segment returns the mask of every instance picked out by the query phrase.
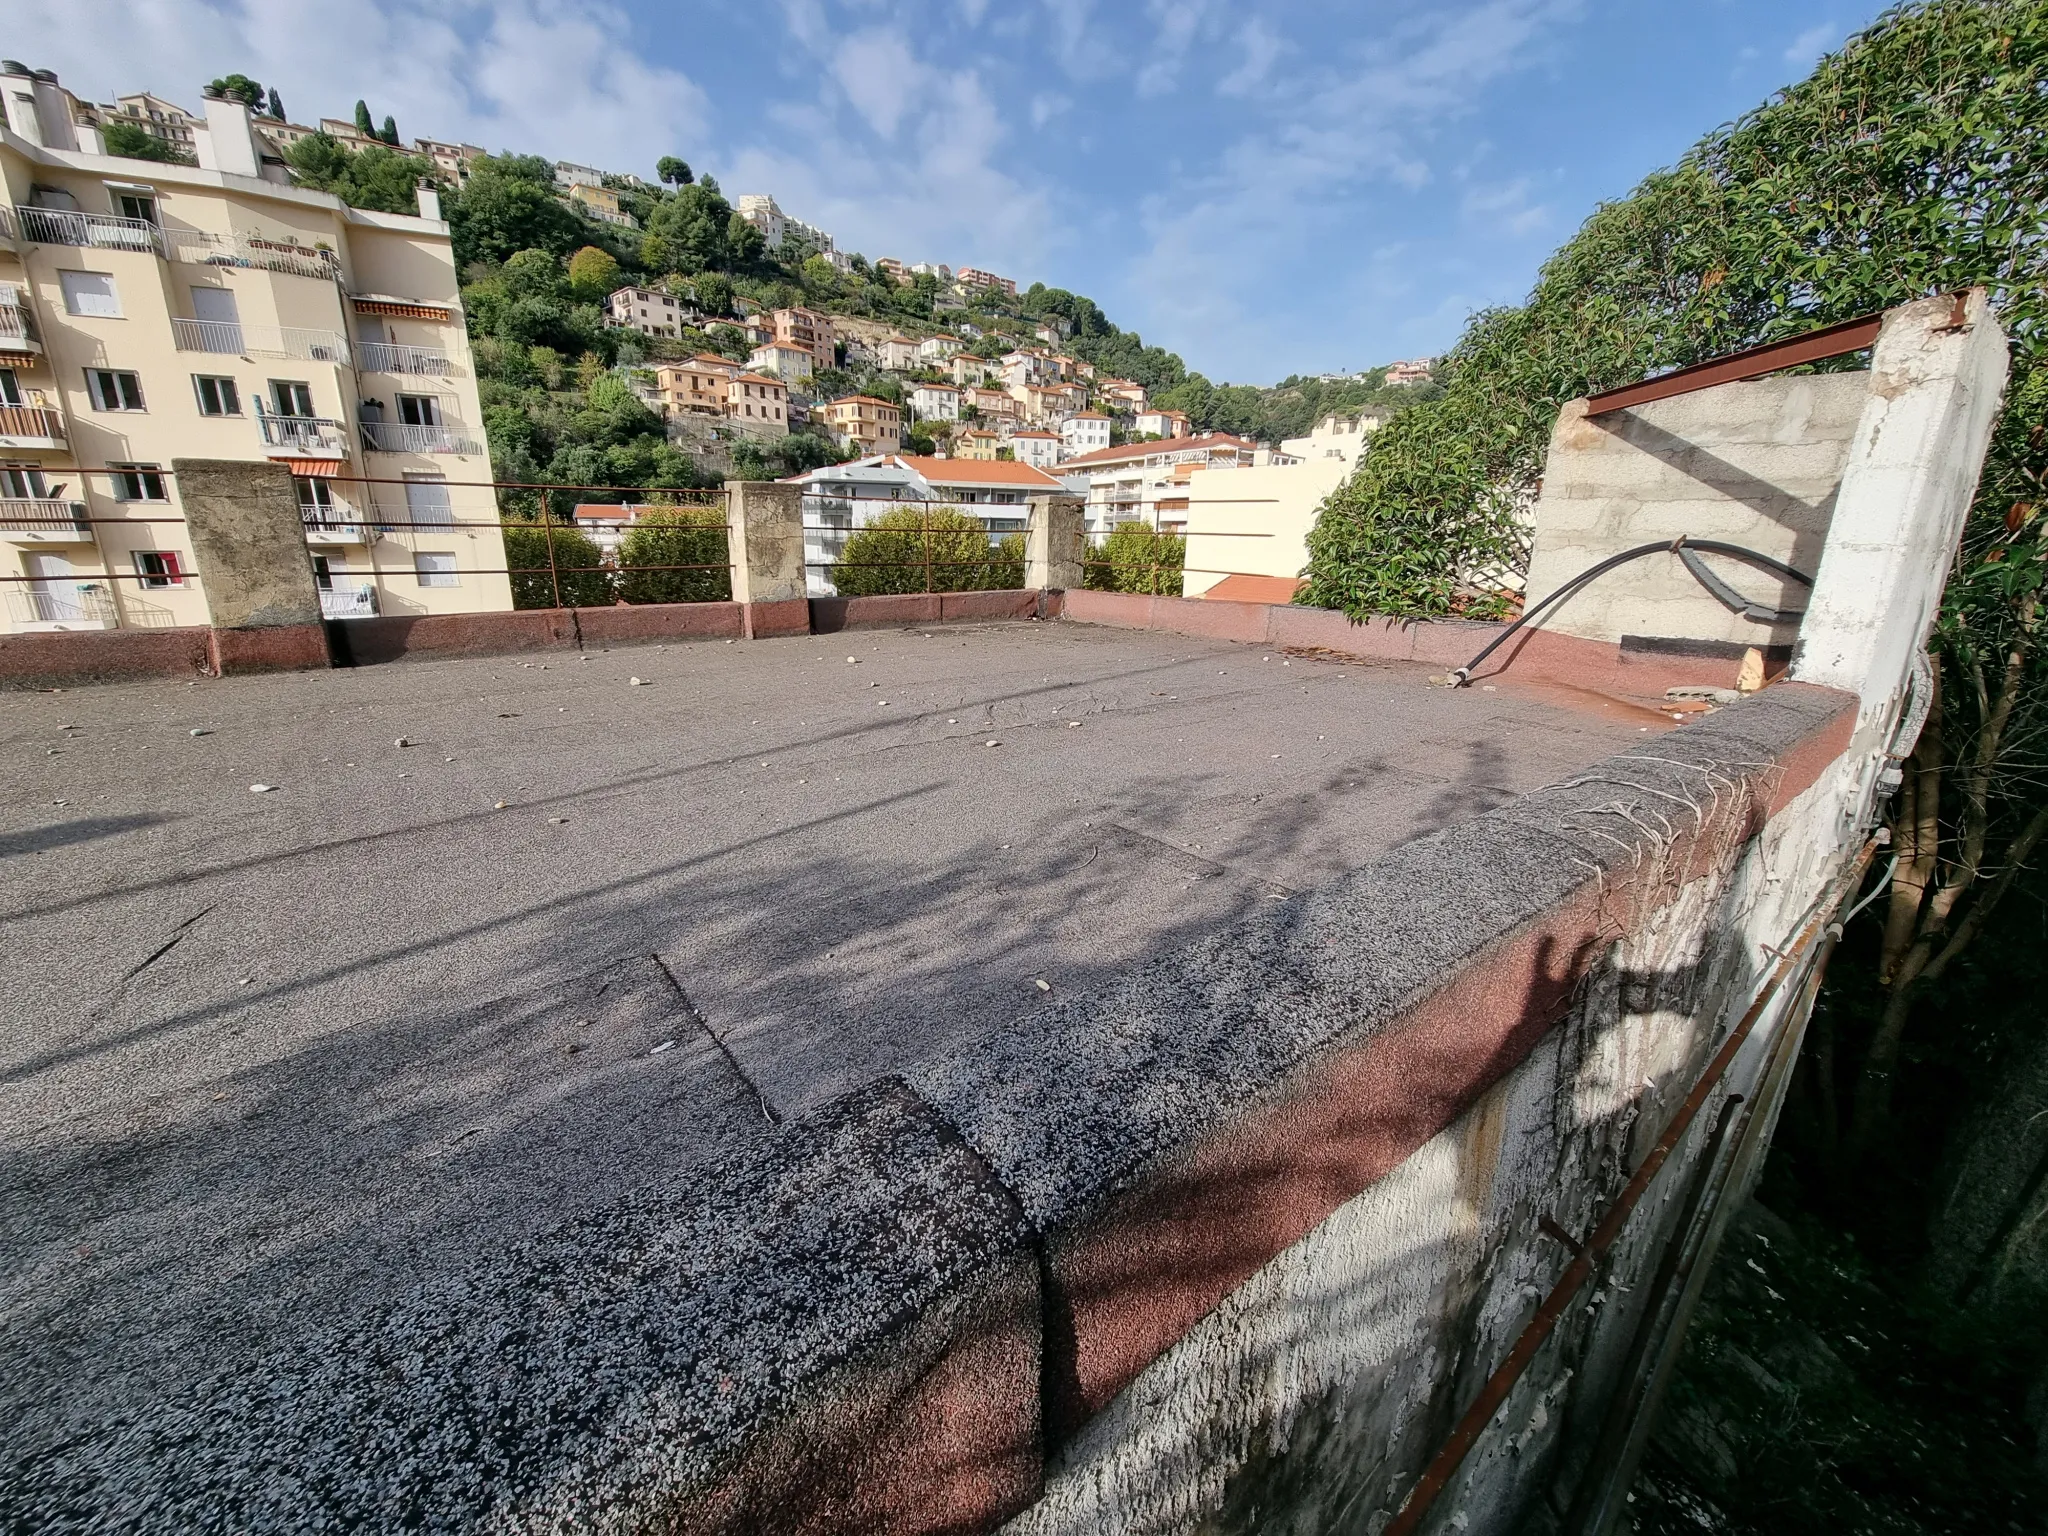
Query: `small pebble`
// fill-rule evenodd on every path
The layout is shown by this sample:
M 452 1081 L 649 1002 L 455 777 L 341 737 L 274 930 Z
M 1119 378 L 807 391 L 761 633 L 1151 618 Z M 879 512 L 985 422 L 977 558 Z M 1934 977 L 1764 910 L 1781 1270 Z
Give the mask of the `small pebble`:
M 567 817 L 549 817 L 550 824 L 561 825 L 566 824 Z
M 394 746 L 398 748 L 406 748 L 413 745 L 408 738 L 403 736 L 394 739 Z
M 1001 745 L 1000 741 L 993 739 L 985 741 L 985 746 L 989 748 L 999 747 Z
M 1049 992 L 1051 988 L 1049 983 L 1043 979 L 1035 979 L 1034 984 L 1037 989 L 1044 992 Z
M 204 728 L 193 728 L 187 733 L 193 737 L 200 737 L 212 734 L 211 730 Z
M 269 793 L 274 791 L 276 786 L 261 783 L 257 783 L 249 786 L 251 793 Z
M 676 1041 L 672 1039 L 663 1042 L 652 1048 L 649 1054 L 654 1055 L 661 1054 L 675 1047 Z
M 628 685 L 634 687 L 646 686 L 645 682 L 637 676 L 629 678 Z
M 495 803 L 493 808 L 497 810 L 507 809 L 508 803 L 502 800 Z

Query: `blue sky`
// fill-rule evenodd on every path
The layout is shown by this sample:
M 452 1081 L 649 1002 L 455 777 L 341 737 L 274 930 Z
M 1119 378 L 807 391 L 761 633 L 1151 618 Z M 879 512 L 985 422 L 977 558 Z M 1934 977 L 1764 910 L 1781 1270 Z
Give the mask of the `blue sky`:
M 627 0 L 453 0 L 434 8 L 371 0 L 71 0 L 16 11 L 6 49 L 95 100 L 146 87 L 196 110 L 203 81 L 237 68 L 279 88 L 295 121 L 348 113 L 359 94 L 402 130 L 648 173 L 659 154 L 678 153 L 733 195 L 760 190 L 866 255 L 973 265 L 1090 294 L 1117 323 L 1176 350 L 1213 379 L 1257 383 L 1442 350 L 1473 310 L 1524 295 L 1542 258 L 1593 208 L 1785 83 L 1882 8 L 1875 0 L 1374 0 L 1324 4 L 1196 0 L 770 0 L 719 6 Z

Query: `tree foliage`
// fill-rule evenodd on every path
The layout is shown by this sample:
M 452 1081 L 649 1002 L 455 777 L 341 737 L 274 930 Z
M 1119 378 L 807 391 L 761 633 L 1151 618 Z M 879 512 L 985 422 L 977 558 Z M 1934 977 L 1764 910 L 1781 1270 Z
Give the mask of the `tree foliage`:
M 354 151 L 327 133 L 313 133 L 291 145 L 284 155 L 297 183 L 331 193 L 352 206 L 392 213 L 417 213 L 417 184 L 437 180 L 434 166 L 423 157 L 405 155 L 378 143 Z
M 732 593 L 725 516 L 715 508 L 677 507 L 641 511 L 625 534 L 620 547 L 618 588 L 619 598 L 630 603 L 663 603 L 729 601 Z
M 520 251 L 536 250 L 564 257 L 589 241 L 590 224 L 556 198 L 551 164 L 537 156 L 498 155 L 480 157 L 472 166 L 471 178 L 445 205 L 458 266 L 466 269 L 474 262 L 502 263 Z
M 244 74 L 234 73 L 212 80 L 205 89 L 209 96 L 241 102 L 253 111 L 262 111 L 266 105 L 264 86 Z
M 604 564 L 603 552 L 589 535 L 558 518 L 507 519 L 502 529 L 515 609 L 608 606 L 615 601 L 616 573 Z
M 570 290 L 575 298 L 586 303 L 601 303 L 615 290 L 625 285 L 626 281 L 619 261 L 609 252 L 595 246 L 583 246 L 568 259 L 567 274 Z
M 110 118 L 102 130 L 103 143 L 108 155 L 173 164 L 195 164 L 192 157 L 166 140 L 157 137 L 138 125 Z
M 2048 317 L 2048 7 L 2036 0 L 1929 0 L 1892 9 L 1798 84 L 1698 144 L 1675 168 L 1652 175 L 1627 199 L 1601 207 L 1544 268 L 1526 304 L 1479 315 L 1440 367 L 1444 392 L 1380 430 L 1352 479 L 1327 501 L 1311 538 L 1308 601 L 1362 615 L 1429 616 L 1488 601 L 1472 574 L 1518 554 L 1517 515 L 1531 496 L 1558 406 L 1577 396 L 1941 291 L 1986 286 L 2011 339 L 2011 384 L 1932 641 L 1942 667 L 1938 701 L 1894 816 L 1900 857 L 1879 969 L 1887 1000 L 1874 1027 L 1836 1050 L 1851 1108 L 1833 1158 L 1846 1171 L 1880 1151 L 1900 1046 L 1918 992 L 1962 953 L 2048 830 L 2041 775 L 2048 683 L 2041 642 L 2043 472 L 2048 470 L 2048 372 L 2043 372 L 2043 320 Z
M 939 505 L 914 504 L 894 508 L 852 534 L 829 574 L 836 591 L 842 596 L 1008 589 L 1022 588 L 1024 574 L 1023 537 L 1014 533 L 993 544 L 983 523 L 969 514 Z
M 1182 595 L 1186 542 L 1182 536 L 1160 532 L 1141 522 L 1127 522 L 1116 526 L 1099 546 L 1090 551 L 1084 562 L 1084 586 L 1094 590 L 1176 596 Z

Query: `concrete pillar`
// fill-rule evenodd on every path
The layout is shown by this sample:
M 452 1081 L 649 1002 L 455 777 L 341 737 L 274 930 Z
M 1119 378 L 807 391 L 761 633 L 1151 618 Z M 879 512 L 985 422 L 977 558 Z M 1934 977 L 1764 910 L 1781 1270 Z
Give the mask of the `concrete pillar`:
M 331 663 L 316 582 L 290 470 L 277 462 L 173 460 L 174 480 L 194 552 L 200 589 L 207 603 L 216 670 L 221 673 L 328 667 Z
M 1919 653 L 1924 650 L 1985 457 L 2006 378 L 2009 345 L 1982 290 L 1972 290 L 1959 301 L 1950 296 L 1916 301 L 1888 312 L 1873 352 L 1869 393 L 1857 427 L 1790 672 L 1794 678 L 1859 694 L 1858 736 L 1852 755 L 1874 763 L 1899 711 Z
M 732 598 L 742 605 L 743 633 L 748 639 L 810 633 L 810 622 L 802 521 L 802 487 L 779 482 L 728 481 L 728 551 L 732 566 Z
M 1044 495 L 1031 497 L 1026 537 L 1026 589 L 1060 591 L 1082 587 L 1086 540 L 1082 498 L 1063 495 Z

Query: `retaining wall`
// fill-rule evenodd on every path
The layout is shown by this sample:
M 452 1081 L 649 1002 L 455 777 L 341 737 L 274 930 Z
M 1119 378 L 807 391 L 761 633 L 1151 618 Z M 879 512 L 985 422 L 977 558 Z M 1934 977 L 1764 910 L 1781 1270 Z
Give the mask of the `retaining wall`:
M 1782 936 L 1807 871 L 1758 881 L 1762 860 L 1838 858 L 1838 840 L 1776 834 L 1834 763 L 1855 714 L 1852 696 L 1787 684 L 1488 815 L 1432 835 L 1186 951 L 825 1106 L 748 1161 L 573 1223 L 345 1329 L 310 1328 L 303 1345 L 0 1477 L 0 1513 L 89 1494 L 112 1528 L 277 1527 L 313 1522 L 708 1532 L 1055 1531 L 1320 1528 L 1336 1509 L 1381 1507 L 1564 1254 L 1534 1230 L 1539 1210 L 1580 1229 L 1687 1087 L 1716 1030 L 1763 963 L 1744 926 Z M 1597 1330 L 1559 1345 L 1588 1355 Z

